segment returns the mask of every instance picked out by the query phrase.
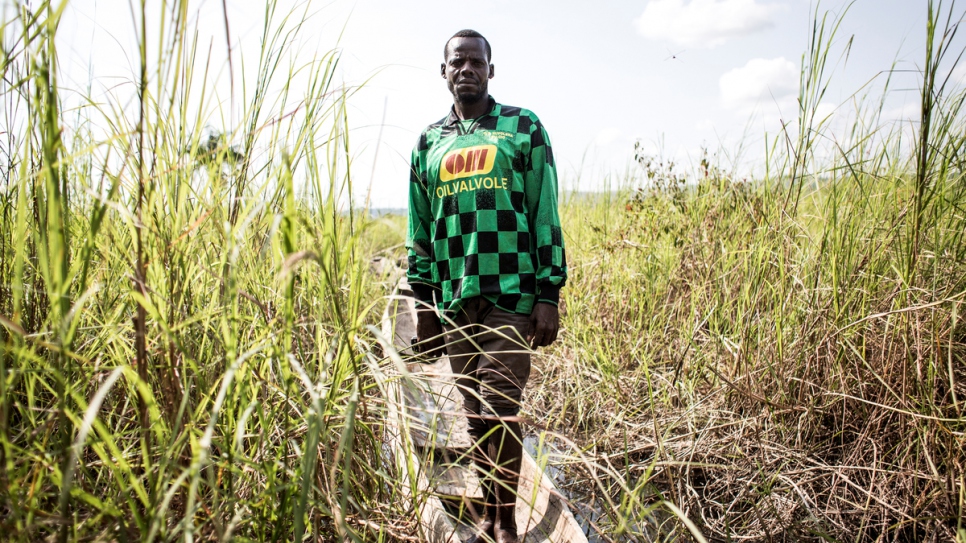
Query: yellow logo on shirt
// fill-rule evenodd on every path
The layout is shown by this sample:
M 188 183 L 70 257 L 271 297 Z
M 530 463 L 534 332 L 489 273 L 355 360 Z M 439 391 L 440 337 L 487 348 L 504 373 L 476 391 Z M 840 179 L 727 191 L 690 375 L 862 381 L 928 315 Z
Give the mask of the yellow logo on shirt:
M 476 175 L 483 175 L 489 173 L 493 168 L 498 148 L 494 145 L 482 145 L 451 151 L 442 158 L 440 165 L 440 181 L 444 182 Z

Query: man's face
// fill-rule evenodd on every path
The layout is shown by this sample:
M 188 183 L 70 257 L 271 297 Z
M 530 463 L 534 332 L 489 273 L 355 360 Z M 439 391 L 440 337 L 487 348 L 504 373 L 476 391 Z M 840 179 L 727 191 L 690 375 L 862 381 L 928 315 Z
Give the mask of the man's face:
M 488 97 L 488 79 L 492 78 L 494 74 L 493 66 L 489 62 L 486 52 L 484 40 L 480 38 L 461 38 L 457 37 L 448 42 L 446 60 L 441 66 L 441 75 L 447 81 L 447 85 L 456 102 L 463 103 L 475 103 Z

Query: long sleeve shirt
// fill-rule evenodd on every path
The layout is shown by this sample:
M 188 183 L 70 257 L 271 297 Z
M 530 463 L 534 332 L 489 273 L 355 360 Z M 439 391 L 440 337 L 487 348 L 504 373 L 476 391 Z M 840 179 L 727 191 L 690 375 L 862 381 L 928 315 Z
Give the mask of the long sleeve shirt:
M 567 276 L 565 249 L 557 206 L 557 177 L 548 134 L 535 114 L 525 109 L 498 104 L 490 97 L 490 111 L 477 119 L 460 120 L 452 110 L 445 118 L 426 127 L 412 153 L 407 243 L 409 260 L 408 279 L 417 299 L 447 312 L 456 312 L 468 298 L 483 296 L 505 311 L 529 315 L 536 301 L 557 304 Z

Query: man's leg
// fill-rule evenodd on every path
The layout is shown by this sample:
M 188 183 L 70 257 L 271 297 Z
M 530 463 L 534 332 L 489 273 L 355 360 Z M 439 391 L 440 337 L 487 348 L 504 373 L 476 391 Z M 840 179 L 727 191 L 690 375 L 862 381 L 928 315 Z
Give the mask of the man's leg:
M 495 534 L 497 543 L 509 543 L 519 541 L 515 513 L 521 463 L 523 450 L 522 445 L 522 434 L 519 420 L 505 419 L 496 423 L 494 431 L 490 436 L 490 450 L 495 449 L 494 460 L 496 464 L 495 475 L 497 504 L 497 528 Z
M 530 373 L 530 352 L 524 338 L 529 326 L 529 316 L 509 313 L 495 308 L 486 315 L 481 324 L 484 331 L 480 336 L 480 346 L 483 352 L 477 363 L 477 374 L 480 380 L 481 403 L 480 414 L 491 423 L 489 446 L 495 466 L 494 475 L 498 508 L 497 513 L 496 543 L 515 543 L 519 541 L 515 513 L 520 470 L 523 452 L 521 428 L 518 415 L 523 392 Z
M 485 541 L 494 541 L 497 515 L 498 511 L 498 497 L 496 485 L 493 476 L 494 467 L 493 460 L 495 453 L 489 442 L 490 425 L 480 417 L 478 412 L 468 415 L 468 432 L 474 443 L 469 453 L 476 470 L 483 497 L 483 505 L 480 511 L 471 501 L 471 512 L 477 523 L 477 534 L 466 543 L 481 543 Z
M 481 543 L 495 540 L 495 524 L 497 513 L 497 496 L 492 474 L 494 469 L 492 458 L 495 452 L 489 447 L 490 422 L 483 419 L 480 415 L 480 389 L 476 370 L 480 354 L 478 346 L 478 338 L 473 335 L 480 328 L 475 326 L 478 315 L 478 301 L 470 301 L 453 322 L 445 326 L 447 350 L 452 372 L 456 378 L 457 387 L 463 397 L 463 410 L 468 422 L 468 433 L 473 444 L 469 453 L 471 459 L 476 469 L 483 494 L 483 508 L 477 508 L 476 504 L 470 503 L 470 511 L 477 523 L 477 533 L 466 543 Z

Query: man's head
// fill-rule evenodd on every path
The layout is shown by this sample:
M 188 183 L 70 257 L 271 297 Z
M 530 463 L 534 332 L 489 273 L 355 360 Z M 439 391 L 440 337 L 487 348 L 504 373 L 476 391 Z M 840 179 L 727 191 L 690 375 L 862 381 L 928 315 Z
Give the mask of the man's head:
M 491 49 L 487 40 L 478 32 L 471 30 L 461 30 L 452 36 L 447 42 L 444 48 L 444 61 L 441 65 L 441 76 L 447 81 L 447 85 L 457 103 L 472 104 L 488 98 L 488 80 L 494 76 L 494 69 L 491 61 Z
M 451 42 L 456 38 L 476 38 L 483 41 L 487 58 L 487 63 L 492 62 L 492 53 L 490 44 L 483 35 L 476 31 L 471 29 L 464 29 L 455 33 L 447 42 L 444 47 L 444 61 L 448 58 L 450 42 Z

